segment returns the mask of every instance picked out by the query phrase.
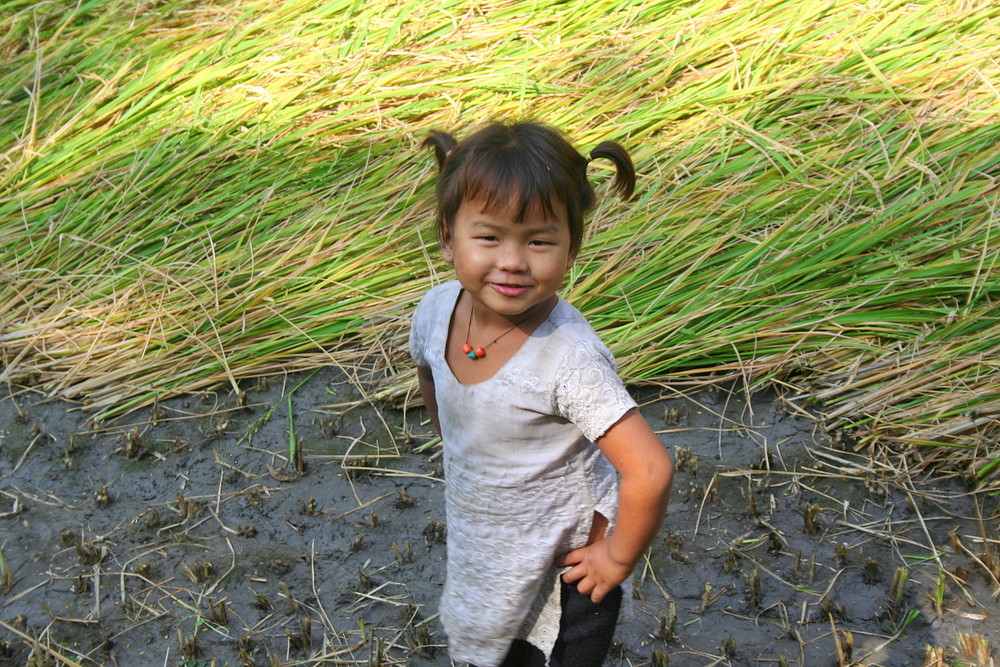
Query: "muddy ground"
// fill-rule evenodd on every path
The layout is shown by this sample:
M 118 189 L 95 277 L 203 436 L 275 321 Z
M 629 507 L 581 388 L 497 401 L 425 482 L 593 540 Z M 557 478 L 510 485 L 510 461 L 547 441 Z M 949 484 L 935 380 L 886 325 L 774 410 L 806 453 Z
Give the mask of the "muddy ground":
M 382 409 L 365 402 L 360 388 L 332 369 L 248 383 L 240 394 L 226 391 L 176 398 L 104 425 L 89 424 L 85 413 L 21 387 L 5 387 L 0 411 L 0 665 L 451 665 L 436 611 L 445 554 L 440 451 L 422 409 Z M 859 665 L 990 664 L 1000 645 L 1000 605 L 997 600 L 999 498 L 974 494 L 957 480 L 909 480 L 892 467 L 834 442 L 788 397 L 766 392 L 750 398 L 733 388 L 690 392 L 637 390 L 645 414 L 679 464 L 667 523 L 635 576 L 632 619 L 622 623 L 608 665 Z M 289 459 L 291 436 L 304 454 L 301 475 Z

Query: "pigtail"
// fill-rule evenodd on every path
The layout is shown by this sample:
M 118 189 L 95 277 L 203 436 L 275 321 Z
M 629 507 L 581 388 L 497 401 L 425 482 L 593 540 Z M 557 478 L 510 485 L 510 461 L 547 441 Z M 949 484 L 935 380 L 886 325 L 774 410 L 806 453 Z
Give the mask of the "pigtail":
M 435 156 L 439 170 L 443 168 L 446 160 L 448 156 L 457 144 L 456 140 L 449 134 L 436 130 L 431 130 L 423 145 L 432 147 L 435 152 Z
M 634 192 L 636 177 L 633 163 L 627 151 L 618 143 L 611 141 L 604 141 L 597 146 L 590 152 L 590 159 L 604 158 L 613 162 L 616 168 L 616 174 L 613 184 L 613 188 L 623 200 L 628 200 Z

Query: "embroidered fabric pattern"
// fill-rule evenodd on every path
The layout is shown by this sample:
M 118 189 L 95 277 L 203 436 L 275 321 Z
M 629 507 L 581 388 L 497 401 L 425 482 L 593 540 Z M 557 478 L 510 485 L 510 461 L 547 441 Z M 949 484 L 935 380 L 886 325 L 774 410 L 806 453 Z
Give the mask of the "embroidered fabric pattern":
M 617 368 L 612 356 L 602 344 L 599 348 L 589 341 L 576 343 L 561 365 L 555 383 L 556 411 L 577 425 L 589 440 L 596 441 L 620 417 L 635 404 L 617 375 Z

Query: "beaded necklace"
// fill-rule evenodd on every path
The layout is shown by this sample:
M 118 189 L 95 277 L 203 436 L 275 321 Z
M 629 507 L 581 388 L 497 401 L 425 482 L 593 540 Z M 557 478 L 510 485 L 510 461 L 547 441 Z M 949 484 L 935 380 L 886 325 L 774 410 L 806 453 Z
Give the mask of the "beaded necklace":
M 475 360 L 482 358 L 486 356 L 486 349 L 494 344 L 503 337 L 531 318 L 531 313 L 521 321 L 516 323 L 498 336 L 489 343 L 481 347 L 473 347 L 469 341 L 471 330 L 471 326 L 474 315 L 474 305 L 470 304 L 470 316 L 465 343 L 462 347 L 463 354 L 469 358 Z

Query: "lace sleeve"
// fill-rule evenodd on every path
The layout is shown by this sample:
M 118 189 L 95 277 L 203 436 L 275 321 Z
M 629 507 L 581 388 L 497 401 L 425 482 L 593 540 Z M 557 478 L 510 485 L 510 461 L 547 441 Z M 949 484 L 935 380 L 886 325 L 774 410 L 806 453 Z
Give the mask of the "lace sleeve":
M 637 406 L 617 374 L 617 368 L 611 353 L 601 345 L 584 341 L 576 343 L 566 356 L 557 372 L 555 387 L 555 411 L 578 426 L 588 439 L 595 442 L 629 410 Z

